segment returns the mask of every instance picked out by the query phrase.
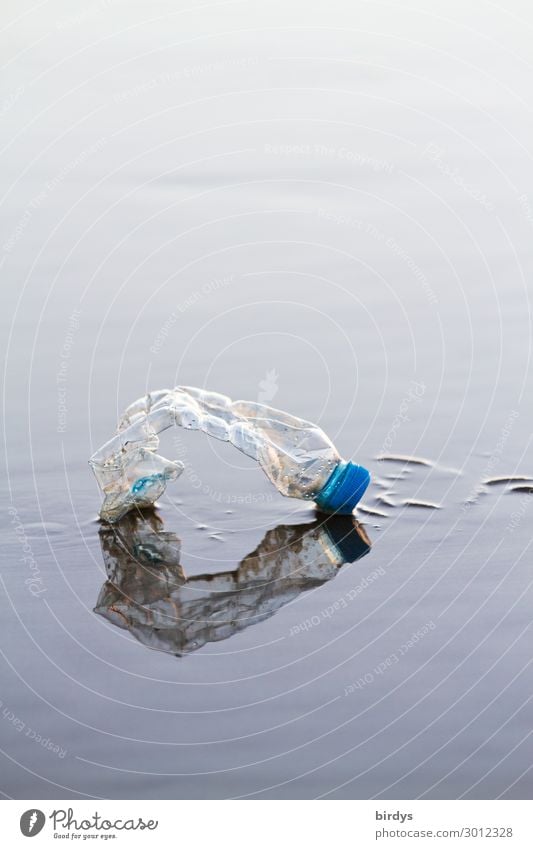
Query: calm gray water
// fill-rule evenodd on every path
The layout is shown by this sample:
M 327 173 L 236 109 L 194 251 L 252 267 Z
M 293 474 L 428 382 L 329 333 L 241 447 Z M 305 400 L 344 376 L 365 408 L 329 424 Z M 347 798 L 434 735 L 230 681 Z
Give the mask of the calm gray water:
M 1 792 L 13 798 L 531 798 L 531 421 L 531 241 L 533 222 L 531 11 L 526 4 L 435 3 L 428 7 L 394 3 L 223 2 L 210 5 L 104 2 L 91 5 L 55 0 L 39 7 L 8 2 L 2 32 L 2 244 L 5 455 L 0 635 L 2 686 L 0 697 Z M 168 489 L 155 514 L 112 535 L 96 521 L 100 496 L 86 460 L 112 434 L 121 409 L 148 390 L 182 384 L 204 386 L 238 398 L 260 400 L 320 423 L 343 454 L 369 467 L 374 478 L 350 535 L 360 560 L 333 566 L 325 560 L 324 529 L 308 504 L 279 497 L 256 466 L 232 447 L 192 433 L 164 435 L 162 454 L 186 460 L 187 472 Z M 191 621 L 168 628 L 178 596 Z M 422 459 L 425 464 L 378 458 L 393 455 Z

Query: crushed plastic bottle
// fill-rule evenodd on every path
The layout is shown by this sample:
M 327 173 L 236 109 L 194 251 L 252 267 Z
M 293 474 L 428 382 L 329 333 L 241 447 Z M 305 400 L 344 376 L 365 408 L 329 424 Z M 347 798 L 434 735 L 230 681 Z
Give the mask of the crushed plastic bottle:
M 163 493 L 169 480 L 176 479 L 185 468 L 181 462 L 167 460 L 156 453 L 159 443 L 158 434 L 172 426 L 201 431 L 219 440 L 228 441 L 246 455 L 256 460 L 267 476 L 280 493 L 286 496 L 311 500 L 325 513 L 351 514 L 370 482 L 370 472 L 355 463 L 343 461 L 331 441 L 317 425 L 260 403 L 232 400 L 221 394 L 191 387 L 178 387 L 172 390 L 161 390 L 142 397 L 127 408 L 119 423 L 117 435 L 99 449 L 89 461 L 105 497 L 100 513 L 101 518 L 114 523 L 133 508 L 150 506 Z

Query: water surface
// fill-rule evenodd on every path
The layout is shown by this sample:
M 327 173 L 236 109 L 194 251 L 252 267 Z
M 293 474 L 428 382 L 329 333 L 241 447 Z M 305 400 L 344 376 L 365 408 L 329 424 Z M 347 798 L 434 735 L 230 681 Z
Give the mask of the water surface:
M 2 254 L 5 306 L 0 318 L 6 363 L 2 602 L 0 625 L 2 793 L 14 798 L 531 798 L 531 415 L 531 238 L 532 216 L 530 10 L 517 1 L 509 8 L 453 2 L 425 8 L 383 3 L 223 3 L 190 9 L 168 2 L 98 4 L 90 9 L 61 1 L 36 9 L 12 5 L 1 39 L 7 64 L 0 88 L 3 133 Z M 321 538 L 312 506 L 280 497 L 253 463 L 229 446 L 189 432 L 165 434 L 163 455 L 184 459 L 188 471 L 168 490 L 152 520 L 163 538 L 162 573 L 175 582 L 178 566 L 193 583 L 179 592 L 211 594 L 207 586 L 243 574 L 251 621 L 239 628 L 218 596 L 206 606 L 224 622 L 190 649 L 189 638 L 126 627 L 131 581 L 144 606 L 164 600 L 153 565 L 147 587 L 126 570 L 126 609 L 109 594 L 109 542 L 97 520 L 100 497 L 86 460 L 109 437 L 123 408 L 146 390 L 191 384 L 276 406 L 320 423 L 343 454 L 369 467 L 374 478 L 357 517 L 371 546 L 364 556 L 328 570 L 310 544 Z M 265 542 L 269 552 L 281 541 L 274 574 L 259 561 Z M 140 554 L 156 560 L 160 544 L 152 539 Z

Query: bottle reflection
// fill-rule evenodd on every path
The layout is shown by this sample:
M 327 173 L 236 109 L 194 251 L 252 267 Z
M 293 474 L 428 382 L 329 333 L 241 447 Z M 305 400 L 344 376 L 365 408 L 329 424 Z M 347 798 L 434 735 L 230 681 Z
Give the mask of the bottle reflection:
M 298 525 L 281 525 L 268 531 L 259 546 L 242 560 L 237 569 L 187 578 L 180 563 L 181 543 L 178 535 L 164 530 L 162 521 L 153 510 L 128 515 L 114 525 L 103 525 L 99 532 L 107 579 L 100 592 L 95 611 L 116 625 L 127 630 L 148 647 L 180 656 L 195 650 L 209 642 L 225 639 L 243 629 L 268 618 L 302 592 L 317 587 L 333 578 L 344 564 L 354 562 L 369 552 L 371 544 L 362 526 L 351 516 L 333 516 Z

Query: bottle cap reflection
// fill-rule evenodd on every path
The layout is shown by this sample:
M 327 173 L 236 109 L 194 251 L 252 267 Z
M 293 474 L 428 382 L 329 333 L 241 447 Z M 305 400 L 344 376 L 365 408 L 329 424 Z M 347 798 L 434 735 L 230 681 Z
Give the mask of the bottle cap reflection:
M 117 524 L 102 526 L 99 532 L 107 579 L 100 592 L 95 610 L 114 624 L 129 631 L 142 643 L 151 648 L 181 656 L 197 649 L 209 642 L 225 639 L 246 628 L 268 618 L 301 593 L 331 580 L 345 563 L 352 563 L 368 553 L 371 544 L 363 527 L 351 516 L 334 516 L 299 525 L 281 525 L 268 531 L 259 546 L 242 560 L 237 569 L 187 578 L 180 563 L 181 543 L 177 534 L 164 531 L 162 521 L 154 511 L 128 515 Z

